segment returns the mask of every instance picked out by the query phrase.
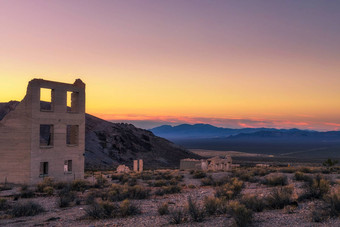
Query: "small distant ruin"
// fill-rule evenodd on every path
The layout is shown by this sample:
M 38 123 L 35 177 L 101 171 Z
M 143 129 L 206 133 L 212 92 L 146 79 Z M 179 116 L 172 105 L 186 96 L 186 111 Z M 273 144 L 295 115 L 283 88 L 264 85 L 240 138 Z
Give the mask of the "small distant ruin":
M 221 158 L 218 156 L 208 159 L 203 159 L 199 160 L 195 159 L 184 159 L 180 160 L 180 170 L 196 170 L 207 171 L 211 170 L 212 171 L 228 171 L 232 169 L 232 159 L 230 155 L 228 155 L 224 157 L 226 158 Z
M 49 81 L 41 79 L 34 79 L 29 82 L 26 95 L 20 103 L 0 121 L 0 182 L 4 182 L 32 184 L 39 183 L 45 177 L 50 177 L 59 181 L 66 181 L 84 178 L 85 127 L 85 85 L 79 78 L 72 84 Z M 47 100 L 42 99 L 42 93 L 48 94 Z
M 124 165 L 120 165 L 118 166 L 116 171 L 118 172 L 116 173 L 130 173 L 130 168 L 128 166 Z
M 133 171 L 136 172 L 142 172 L 143 170 L 143 160 L 141 159 L 137 160 L 134 160 L 133 163 Z

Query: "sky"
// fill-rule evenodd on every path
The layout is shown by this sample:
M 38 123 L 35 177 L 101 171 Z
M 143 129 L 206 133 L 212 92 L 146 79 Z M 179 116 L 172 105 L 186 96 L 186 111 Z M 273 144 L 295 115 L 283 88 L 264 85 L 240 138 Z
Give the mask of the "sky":
M 108 0 L 55 1 L 35 0 L 0 0 L 0 103 L 24 98 L 28 81 L 37 78 L 73 83 L 76 78 L 81 78 L 86 84 L 86 112 L 116 122 L 130 122 L 140 127 L 149 128 L 164 124 L 197 123 L 207 123 L 222 127 L 260 127 L 297 128 L 319 130 L 340 130 L 340 1 L 308 0 L 210 0 L 173 0 L 169 1 L 149 0 L 126 0 L 122 1 Z

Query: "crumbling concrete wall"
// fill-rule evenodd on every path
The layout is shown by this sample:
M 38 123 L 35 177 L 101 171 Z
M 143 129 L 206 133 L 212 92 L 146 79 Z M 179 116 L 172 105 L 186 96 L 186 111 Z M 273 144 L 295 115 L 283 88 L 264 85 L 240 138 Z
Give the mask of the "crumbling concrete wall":
M 197 159 L 184 159 L 180 160 L 180 170 L 196 170 L 209 171 L 207 170 L 216 171 L 227 171 L 231 170 L 232 166 L 232 160 L 231 156 L 228 155 L 224 158 L 216 157 L 209 159 L 195 160 Z
M 48 176 L 57 180 L 64 181 L 84 178 L 84 172 L 85 133 L 85 84 L 80 80 L 76 80 L 74 84 L 68 84 L 43 80 L 41 79 L 30 80 L 27 90 L 26 96 L 15 109 L 6 115 L 0 122 L 0 182 L 3 182 L 6 178 L 8 182 L 34 184 L 40 182 L 43 178 Z M 41 88 L 46 88 L 51 89 L 52 102 L 49 105 L 50 109 L 48 110 L 41 108 L 40 94 Z M 41 131 L 42 125 L 47 125 L 51 126 L 51 131 L 49 143 L 41 145 Z M 67 109 L 67 92 L 72 92 L 72 107 Z M 43 163 L 47 163 L 47 174 L 42 174 Z M 72 130 L 72 134 L 67 133 L 68 126 L 75 126 L 76 130 Z M 68 144 L 67 136 L 72 141 L 76 141 L 76 143 Z

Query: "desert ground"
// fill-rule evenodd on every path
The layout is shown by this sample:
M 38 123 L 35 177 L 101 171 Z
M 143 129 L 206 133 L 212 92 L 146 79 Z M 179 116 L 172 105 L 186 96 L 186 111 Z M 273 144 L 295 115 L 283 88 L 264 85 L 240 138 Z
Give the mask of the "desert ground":
M 340 168 L 336 167 L 313 167 L 297 166 L 295 167 L 269 167 L 265 168 L 251 167 L 240 167 L 227 172 L 213 172 L 166 170 L 148 170 L 141 173 L 128 173 L 123 174 L 112 171 L 95 171 L 86 172 L 86 180 L 76 180 L 72 182 L 56 182 L 46 177 L 43 182 L 35 186 L 2 184 L 0 188 L 0 226 L 178 226 L 326 226 L 340 226 L 340 192 L 339 188 Z

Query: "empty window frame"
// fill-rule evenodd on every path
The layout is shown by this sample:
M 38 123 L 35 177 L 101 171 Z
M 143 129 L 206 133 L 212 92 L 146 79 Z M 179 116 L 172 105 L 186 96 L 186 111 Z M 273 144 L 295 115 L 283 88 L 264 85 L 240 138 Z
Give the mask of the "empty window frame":
M 48 174 L 48 162 L 40 162 L 40 176 L 47 176 Z
M 73 112 L 77 113 L 79 110 L 79 92 L 77 92 L 67 91 L 67 112 Z
M 53 125 L 40 125 L 40 146 L 43 147 L 49 147 L 53 146 L 54 140 L 54 129 Z
M 72 160 L 65 160 L 64 163 L 64 173 L 71 173 L 72 171 Z
M 79 133 L 79 126 L 77 125 L 67 125 L 66 142 L 67 145 L 69 145 L 73 146 L 78 145 Z
M 40 110 L 43 111 L 53 111 L 54 91 L 53 89 L 45 88 L 40 88 Z

